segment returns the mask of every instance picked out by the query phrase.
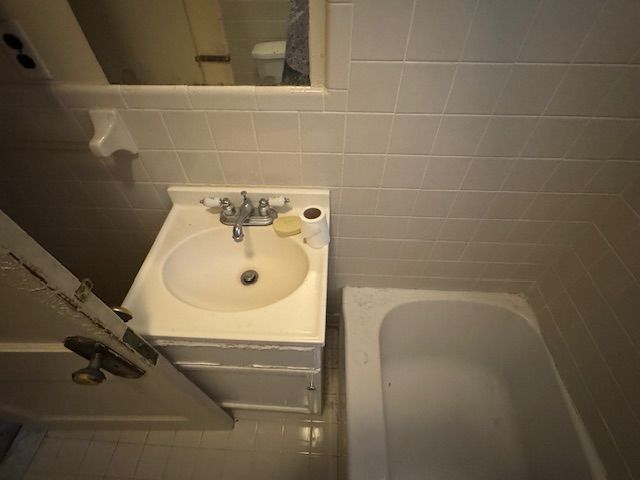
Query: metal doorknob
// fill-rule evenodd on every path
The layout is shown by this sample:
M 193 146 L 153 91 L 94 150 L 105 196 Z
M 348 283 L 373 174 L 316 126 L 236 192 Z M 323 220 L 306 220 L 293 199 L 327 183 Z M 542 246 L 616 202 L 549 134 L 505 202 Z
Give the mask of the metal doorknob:
M 72 378 L 74 382 L 83 385 L 97 385 L 105 381 L 106 377 L 101 370 L 102 364 L 103 354 L 97 351 L 90 360 L 88 366 L 72 373 Z
M 114 375 L 126 378 L 139 378 L 146 372 L 103 343 L 92 339 L 80 336 L 65 337 L 64 346 L 68 349 L 90 361 L 88 366 L 80 369 L 72 373 L 72 378 L 74 382 L 82 385 L 97 385 L 105 381 L 106 377 L 102 370 L 103 369 Z

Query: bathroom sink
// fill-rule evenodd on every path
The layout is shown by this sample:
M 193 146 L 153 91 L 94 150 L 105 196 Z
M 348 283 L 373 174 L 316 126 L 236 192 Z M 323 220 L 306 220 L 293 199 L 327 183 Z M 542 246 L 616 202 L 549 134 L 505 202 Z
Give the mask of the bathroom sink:
M 287 237 L 278 236 L 272 226 L 245 226 L 242 242 L 233 241 L 231 227 L 220 223 L 219 209 L 208 209 L 199 203 L 203 197 L 229 197 L 236 206 L 242 201 L 238 190 L 218 189 L 211 187 L 169 187 L 169 193 L 173 206 L 122 304 L 134 314 L 130 324 L 138 333 L 158 339 L 177 340 L 214 340 L 227 341 L 323 344 L 324 340 L 328 245 L 315 250 L 305 243 L 300 234 Z M 256 201 L 260 198 L 284 195 L 291 200 L 287 206 L 276 209 L 280 215 L 297 215 L 308 205 L 318 205 L 329 214 L 329 192 L 324 190 L 289 189 L 273 191 L 246 188 L 248 196 Z
M 244 311 L 266 306 L 283 299 L 300 287 L 308 272 L 309 264 L 303 246 L 294 240 L 278 237 L 271 227 L 246 228 L 244 240 L 238 243 L 231 240 L 229 227 L 221 226 L 197 233 L 178 244 L 166 258 L 162 271 L 162 278 L 167 289 L 178 299 L 193 306 L 211 311 L 226 312 Z

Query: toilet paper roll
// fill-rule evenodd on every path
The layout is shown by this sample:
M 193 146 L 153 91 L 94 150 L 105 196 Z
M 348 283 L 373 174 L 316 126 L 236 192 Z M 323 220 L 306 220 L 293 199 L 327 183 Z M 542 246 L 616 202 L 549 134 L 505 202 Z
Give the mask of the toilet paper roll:
M 329 228 L 326 215 L 322 208 L 318 206 L 308 206 L 299 215 L 302 222 L 301 231 L 303 237 L 308 245 L 313 248 L 321 248 L 329 243 L 330 239 Z

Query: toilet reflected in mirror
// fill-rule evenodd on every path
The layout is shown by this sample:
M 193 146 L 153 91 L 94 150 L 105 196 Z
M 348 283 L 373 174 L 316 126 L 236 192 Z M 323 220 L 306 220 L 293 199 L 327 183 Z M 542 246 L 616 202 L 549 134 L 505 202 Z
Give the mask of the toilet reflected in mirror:
M 254 60 L 257 72 L 259 85 L 280 85 L 282 82 L 286 42 L 284 41 L 276 41 L 272 42 L 264 42 L 256 44 L 251 52 L 251 56 Z

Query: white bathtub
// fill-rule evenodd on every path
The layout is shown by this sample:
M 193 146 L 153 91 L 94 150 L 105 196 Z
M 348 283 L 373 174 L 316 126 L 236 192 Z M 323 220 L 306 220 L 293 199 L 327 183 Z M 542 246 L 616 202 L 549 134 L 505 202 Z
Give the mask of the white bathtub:
M 560 480 L 605 479 L 602 467 L 562 385 L 553 363 L 539 333 L 534 315 L 524 299 L 516 295 L 363 288 L 344 288 L 343 311 L 346 377 L 348 468 L 349 480 L 375 480 L 388 479 L 468 480 L 475 479 Z

